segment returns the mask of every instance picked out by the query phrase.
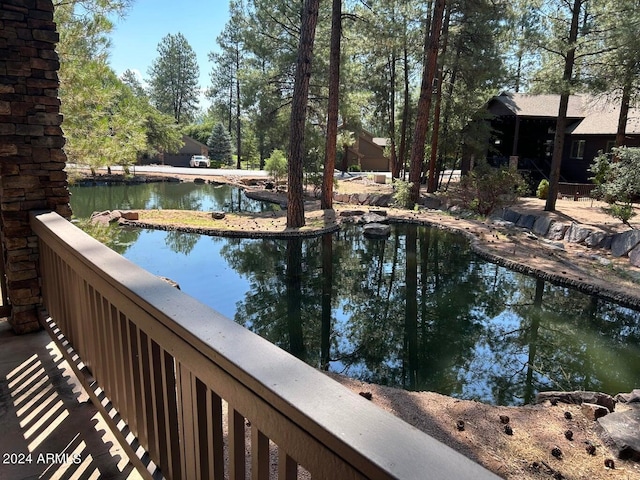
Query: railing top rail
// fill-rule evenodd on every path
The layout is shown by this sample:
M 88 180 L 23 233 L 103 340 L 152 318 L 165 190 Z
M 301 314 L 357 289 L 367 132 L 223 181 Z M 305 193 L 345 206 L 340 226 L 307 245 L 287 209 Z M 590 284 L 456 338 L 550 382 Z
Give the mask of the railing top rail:
M 146 311 L 165 327 L 191 346 L 197 354 L 207 358 L 275 408 L 369 478 L 391 478 L 408 479 L 425 478 L 426 473 L 432 479 L 469 478 L 498 478 L 487 470 L 447 446 L 372 404 L 303 362 L 132 263 L 83 232 L 53 212 L 33 212 L 30 223 L 36 234 L 70 265 L 90 277 L 98 276 L 125 297 Z

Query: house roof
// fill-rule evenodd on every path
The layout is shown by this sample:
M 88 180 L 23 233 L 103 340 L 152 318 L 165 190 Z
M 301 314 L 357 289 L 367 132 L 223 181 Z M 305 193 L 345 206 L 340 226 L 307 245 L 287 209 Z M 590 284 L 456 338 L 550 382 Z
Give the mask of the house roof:
M 569 96 L 567 118 L 577 120 L 567 128 L 567 133 L 574 135 L 616 135 L 620 107 L 619 101 L 605 96 L 597 96 L 586 94 Z M 556 118 L 559 110 L 560 95 L 546 94 L 539 95 L 515 93 L 503 93 L 491 99 L 504 114 L 510 113 L 520 117 L 539 118 Z M 640 108 L 631 108 L 628 115 L 626 133 L 630 135 L 640 135 Z M 494 114 L 497 108 L 493 108 Z
M 555 118 L 558 114 L 560 102 L 560 95 L 548 94 L 537 95 L 505 92 L 495 97 L 493 99 L 516 116 L 525 117 Z M 587 106 L 589 96 L 581 95 L 572 95 L 569 99 L 567 117 L 572 118 L 581 118 L 585 116 L 585 110 Z
M 573 135 L 616 135 L 620 110 L 619 106 L 615 107 L 610 104 L 604 106 L 600 109 L 595 108 L 590 111 L 584 119 L 573 127 L 569 132 Z M 640 135 L 640 109 L 633 108 L 629 110 L 626 128 L 626 134 L 635 135 Z

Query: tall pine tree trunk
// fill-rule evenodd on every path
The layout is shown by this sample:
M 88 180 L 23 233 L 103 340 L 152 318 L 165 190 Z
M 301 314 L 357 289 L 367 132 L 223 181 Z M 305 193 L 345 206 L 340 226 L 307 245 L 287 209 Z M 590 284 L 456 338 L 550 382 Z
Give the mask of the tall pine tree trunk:
M 623 89 L 616 136 L 615 146 L 618 147 L 625 145 L 626 128 L 631 98 L 631 94 L 633 79 L 632 75 L 627 75 Z
M 323 185 L 321 197 L 321 209 L 327 209 L 332 208 L 335 161 L 337 153 L 337 139 L 339 104 L 340 60 L 340 55 L 342 24 L 342 0 L 333 0 L 332 9 L 332 18 L 330 48 L 329 85 L 329 89 L 327 123 L 327 134 L 323 178 Z
M 432 193 L 436 191 L 438 186 L 436 162 L 438 153 L 438 148 L 440 129 L 440 120 L 442 97 L 443 72 L 444 68 L 442 60 L 440 62 L 437 73 L 436 100 L 432 132 L 430 159 L 429 165 L 428 188 L 427 192 Z M 441 55 L 445 54 L 447 49 L 448 31 L 448 27 L 451 9 L 447 9 L 447 12 L 442 31 L 443 42 Z
M 309 86 L 310 81 L 313 47 L 318 16 L 319 0 L 306 0 L 303 7 L 297 62 L 291 110 L 289 155 L 288 156 L 288 184 L 287 227 L 292 228 L 305 226 L 304 207 L 303 176 L 304 141 L 304 136 Z
M 238 48 L 236 45 L 236 64 L 235 69 L 236 73 L 235 77 L 236 89 L 236 139 L 237 169 L 241 169 L 241 129 L 240 94 L 240 82 L 239 78 L 240 62 L 240 53 Z
M 574 0 L 572 14 L 572 19 L 568 41 L 569 48 L 566 52 L 561 95 L 555 133 L 548 194 L 545 206 L 545 211 L 555 211 L 555 207 L 559 188 L 560 174 L 566 129 L 567 119 L 568 104 L 571 91 L 571 84 L 575 59 L 576 48 L 575 46 L 578 35 L 580 13 L 584 0 Z
M 409 73 L 408 50 L 406 34 L 403 39 L 403 56 L 404 86 L 404 95 L 400 137 L 399 156 L 396 165 L 396 170 L 393 171 L 393 178 L 399 178 L 401 168 L 403 172 L 406 168 L 407 150 L 407 132 L 409 127 L 410 101 L 410 90 Z
M 420 182 L 425 153 L 425 146 L 432 100 L 433 82 L 436 73 L 439 43 L 446 0 L 436 0 L 428 45 L 424 45 L 427 52 L 423 74 L 415 130 L 411 152 L 411 160 L 409 178 L 411 183 L 410 196 L 410 203 L 415 204 L 419 203 Z

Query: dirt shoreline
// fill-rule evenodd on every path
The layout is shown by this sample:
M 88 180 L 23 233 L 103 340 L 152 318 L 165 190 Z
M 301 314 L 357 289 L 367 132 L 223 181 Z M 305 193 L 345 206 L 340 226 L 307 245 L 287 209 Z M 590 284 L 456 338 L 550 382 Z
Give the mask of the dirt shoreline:
M 617 459 L 599 432 L 597 424 L 583 414 L 579 405 L 558 404 L 554 406 L 549 403 L 516 407 L 500 407 L 445 396 L 431 392 L 413 392 L 365 383 L 334 374 L 328 375 L 356 393 L 371 394 L 371 401 L 465 455 L 506 479 L 626 479 L 640 479 L 640 465 L 635 462 Z M 610 252 L 591 250 L 579 245 L 566 244 L 564 250 L 551 249 L 522 230 L 497 227 L 488 222 L 451 216 L 442 212 L 428 211 L 417 212 L 393 209 L 385 209 L 394 220 L 415 223 L 424 223 L 463 233 L 469 237 L 473 248 L 488 259 L 514 269 L 544 277 L 550 281 L 566 285 L 632 306 L 640 306 L 640 271 L 623 259 L 612 258 Z M 599 206 L 575 202 L 558 201 L 556 216 L 581 223 L 598 225 L 612 231 L 621 231 L 625 228 L 599 211 Z M 338 191 L 356 193 L 386 189 L 390 186 L 340 182 Z M 534 199 L 525 199 L 513 208 L 529 213 L 543 211 L 542 205 Z M 247 187 L 247 180 L 219 177 L 201 177 L 205 180 Z M 365 209 L 369 207 L 335 203 L 335 222 L 344 210 Z M 501 416 L 508 416 L 512 432 L 507 434 Z M 615 469 L 605 466 L 605 460 L 615 460 Z M 595 455 L 585 451 L 588 445 L 595 446 Z M 552 454 L 554 447 L 563 452 L 559 457 Z M 283 226 L 270 224 L 269 228 L 282 230 Z M 574 435 L 570 441 L 566 436 L 567 429 Z M 308 203 L 310 212 L 315 203 Z

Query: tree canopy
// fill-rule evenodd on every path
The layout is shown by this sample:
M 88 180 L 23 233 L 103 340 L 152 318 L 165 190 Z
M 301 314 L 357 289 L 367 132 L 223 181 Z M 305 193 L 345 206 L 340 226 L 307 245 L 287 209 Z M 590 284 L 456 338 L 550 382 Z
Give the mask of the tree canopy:
M 199 88 L 198 84 L 199 68 L 195 52 L 181 33 L 169 34 L 160 41 L 157 48 L 158 56 L 153 62 L 148 72 L 149 78 L 149 96 L 153 105 L 162 112 L 173 116 L 178 124 L 187 123 L 194 118 L 197 111 L 199 100 Z
M 192 48 L 182 34 L 167 34 L 158 45 L 158 55 L 148 73 L 147 87 L 129 71 L 121 77 L 137 101 L 147 95 L 149 102 L 205 144 L 216 124 L 224 124 L 237 153 L 237 168 L 256 154 L 262 167 L 273 150 L 287 151 L 293 188 L 299 193 L 300 171 L 316 171 L 324 162 L 330 171 L 343 154 L 338 135 L 347 130 L 356 136 L 363 130 L 388 140 L 386 150 L 393 176 L 406 179 L 413 164 L 411 179 L 415 194 L 418 184 L 429 179 L 429 191 L 438 188 L 438 173 L 446 168 L 457 168 L 487 147 L 483 131 L 469 127 L 490 97 L 506 90 L 527 93 L 571 94 L 585 92 L 603 95 L 621 105 L 617 145 L 625 145 L 626 114 L 638 101 L 640 53 L 636 39 L 640 18 L 636 0 L 519 0 L 511 2 L 488 0 L 384 0 L 319 2 L 313 36 L 304 22 L 310 10 L 308 3 L 279 0 L 229 0 L 229 21 L 218 37 L 211 40 L 210 82 L 205 91 L 213 103 L 206 115 L 198 117 L 198 65 Z M 62 94 L 67 96 L 67 114 L 87 99 L 99 76 L 102 84 L 116 85 L 105 72 L 111 26 L 106 13 L 127 14 L 128 1 L 82 0 L 82 15 L 78 15 L 71 4 L 62 1 L 55 12 L 61 29 Z M 90 114 L 79 111 L 77 125 L 87 127 L 94 133 L 71 132 L 73 120 L 65 113 L 71 152 L 76 144 L 78 154 L 90 155 L 77 139 L 98 137 L 106 122 L 103 114 L 119 110 L 99 108 Z M 95 99 L 103 105 L 128 98 L 127 94 L 98 92 Z M 324 206 L 330 206 L 329 178 L 325 178 Z M 305 69 L 296 88 L 296 75 L 301 58 Z M 81 66 L 94 74 L 81 74 Z M 562 138 L 555 139 L 558 151 Z M 293 139 L 296 151 L 289 150 Z

